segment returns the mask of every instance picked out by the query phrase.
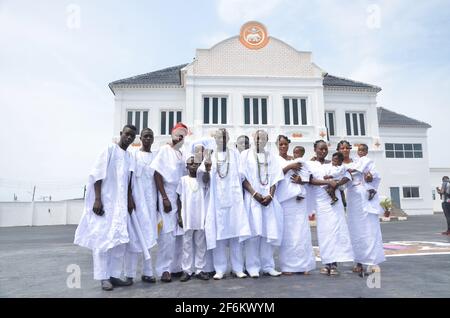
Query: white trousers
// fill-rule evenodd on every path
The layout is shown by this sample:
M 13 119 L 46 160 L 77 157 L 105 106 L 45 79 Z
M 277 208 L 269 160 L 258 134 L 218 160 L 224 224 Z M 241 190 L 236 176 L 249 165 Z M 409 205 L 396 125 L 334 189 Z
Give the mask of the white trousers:
M 125 253 L 124 272 L 125 277 L 135 278 L 137 273 L 137 268 L 139 256 L 141 256 L 143 260 L 142 273 L 143 275 L 148 276 L 153 276 L 152 259 L 145 260 L 143 257 L 143 253 L 139 253 L 130 251 L 127 249 Z M 150 249 L 149 252 L 150 254 Z
M 245 262 L 246 268 L 249 274 L 255 274 L 259 273 L 262 269 L 263 272 L 268 272 L 275 269 L 273 254 L 273 249 L 272 245 L 266 242 L 266 238 L 259 236 L 245 240 L 244 244 L 245 256 Z
M 126 244 L 121 244 L 110 249 L 105 252 L 102 252 L 96 249 L 93 250 L 93 256 L 94 278 L 96 280 L 103 280 L 110 279 L 110 277 L 120 278 L 121 276 L 124 257 Z
M 206 256 L 205 254 L 206 261 L 205 266 L 203 270 L 204 272 L 209 273 L 214 271 L 215 270 L 214 268 L 213 251 L 213 250 L 209 249 L 211 250 L 206 250 Z
M 177 235 L 175 239 L 175 245 L 173 258 L 172 262 L 170 266 L 170 273 L 178 273 L 182 271 L 182 266 L 181 266 L 183 254 L 183 235 Z
M 220 240 L 216 242 L 216 247 L 213 251 L 214 270 L 218 273 L 223 274 L 227 272 L 228 264 L 227 246 L 229 246 L 229 254 L 230 258 L 231 268 L 233 272 L 243 272 L 244 266 L 244 261 L 242 247 L 242 243 L 239 242 L 239 238 L 232 238 L 230 239 Z
M 183 239 L 183 250 L 182 267 L 183 271 L 191 275 L 195 271 L 196 275 L 197 274 L 204 270 L 206 263 L 206 239 L 204 230 L 189 230 L 184 233 Z
M 174 232 L 170 232 L 168 233 L 163 233 L 159 235 L 158 242 L 158 248 L 156 264 L 156 273 L 159 277 L 165 272 L 171 272 L 173 264 L 176 260 L 176 236 L 174 236 Z

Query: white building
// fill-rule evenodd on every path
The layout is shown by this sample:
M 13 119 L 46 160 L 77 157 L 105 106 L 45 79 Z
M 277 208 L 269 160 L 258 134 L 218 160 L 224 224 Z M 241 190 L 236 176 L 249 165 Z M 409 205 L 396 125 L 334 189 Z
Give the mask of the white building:
M 243 134 L 250 136 L 258 129 L 267 129 L 273 142 L 278 134 L 285 134 L 292 140 L 291 151 L 295 144 L 306 147 L 307 156 L 311 156 L 313 142 L 318 139 L 329 139 L 332 153 L 340 139 L 346 139 L 353 144 L 366 143 L 370 149 L 370 156 L 374 158 L 383 177 L 380 192 L 391 198 L 409 214 L 433 214 L 433 206 L 428 158 L 427 132 L 429 125 L 377 106 L 377 95 L 382 89 L 376 86 L 331 75 L 313 63 L 311 52 L 299 51 L 280 40 L 269 36 L 264 26 L 256 22 L 249 22 L 242 27 L 240 35 L 225 40 L 208 49 L 198 49 L 193 62 L 156 71 L 112 82 L 109 86 L 115 96 L 114 132 L 119 132 L 123 124 L 132 123 L 140 129 L 147 127 L 154 129 L 156 145 L 169 140 L 170 128 L 180 120 L 189 126 L 194 137 L 207 135 L 219 127 L 227 127 L 233 140 Z

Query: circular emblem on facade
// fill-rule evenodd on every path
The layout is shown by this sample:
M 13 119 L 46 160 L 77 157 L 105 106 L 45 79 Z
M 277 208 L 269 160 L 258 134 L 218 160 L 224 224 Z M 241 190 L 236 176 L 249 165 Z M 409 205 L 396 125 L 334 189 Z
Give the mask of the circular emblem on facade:
M 261 23 L 254 21 L 250 21 L 252 22 L 248 22 L 241 27 L 240 34 L 240 42 L 245 46 L 250 49 L 260 49 L 266 46 L 269 40 L 269 39 L 266 27 Z

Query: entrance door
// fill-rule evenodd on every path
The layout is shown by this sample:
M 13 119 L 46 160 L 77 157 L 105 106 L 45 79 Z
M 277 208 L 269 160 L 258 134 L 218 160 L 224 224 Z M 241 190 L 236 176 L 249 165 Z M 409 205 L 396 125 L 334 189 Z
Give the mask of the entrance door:
M 391 187 L 390 190 L 390 194 L 392 202 L 395 207 L 400 209 L 401 208 L 400 197 L 400 188 L 398 187 Z

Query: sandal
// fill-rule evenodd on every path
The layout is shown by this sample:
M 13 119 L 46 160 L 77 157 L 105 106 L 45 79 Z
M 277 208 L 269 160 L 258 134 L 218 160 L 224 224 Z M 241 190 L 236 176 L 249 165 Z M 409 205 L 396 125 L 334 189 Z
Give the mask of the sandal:
M 329 275 L 330 273 L 330 267 L 328 266 L 324 266 L 326 267 L 322 267 L 320 270 L 320 274 Z
M 352 272 L 356 273 L 360 273 L 363 272 L 363 268 L 362 264 L 357 263 L 359 264 L 355 265 L 352 269 Z
M 340 275 L 340 272 L 338 270 L 336 265 L 332 265 L 330 268 L 329 273 L 329 275 L 334 276 Z

